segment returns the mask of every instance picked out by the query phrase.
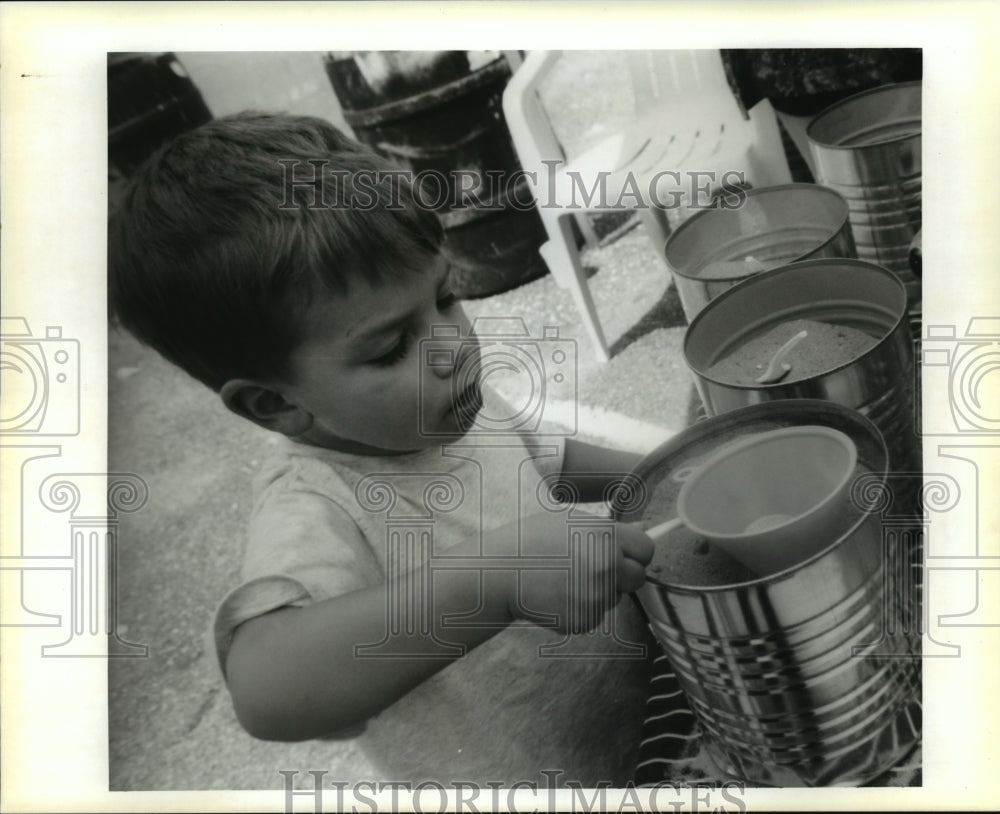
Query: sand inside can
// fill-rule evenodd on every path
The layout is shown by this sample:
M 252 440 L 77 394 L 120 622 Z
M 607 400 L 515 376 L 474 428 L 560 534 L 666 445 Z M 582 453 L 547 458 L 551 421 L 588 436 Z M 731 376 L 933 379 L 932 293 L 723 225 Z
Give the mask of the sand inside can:
M 746 257 L 734 260 L 723 260 L 710 262 L 700 268 L 695 276 L 699 279 L 708 280 L 722 280 L 739 278 L 749 276 L 775 267 L 781 264 L 780 260 L 765 264 L 753 256 Z
M 647 578 L 657 582 L 695 587 L 715 587 L 737 584 L 758 579 L 768 575 L 755 573 L 720 548 L 680 525 L 655 541 L 653 557 L 646 570 Z M 647 529 L 677 516 L 676 503 L 682 483 L 668 473 L 652 491 L 642 515 L 642 526 Z M 852 489 L 848 488 L 840 498 L 840 510 L 835 524 L 828 530 L 826 543 L 831 544 L 842 537 L 865 514 L 852 497 Z M 870 475 L 872 470 L 860 461 L 855 467 L 851 480 L 851 485 L 860 477 Z
M 738 243 L 723 250 L 692 272 L 687 272 L 686 276 L 703 280 L 721 280 L 742 278 L 778 267 L 804 258 L 824 245 L 831 237 L 830 225 L 797 223 L 791 227 L 761 227 L 767 231 L 759 231 L 749 223 L 743 227 L 751 233 Z
M 879 340 L 866 332 L 852 327 L 805 319 L 796 319 L 782 322 L 752 337 L 708 368 L 704 373 L 713 380 L 741 386 L 754 386 L 778 351 L 797 334 L 805 330 L 806 335 L 792 346 L 782 359 L 792 367 L 781 381 L 787 383 L 817 376 L 852 362 L 876 345 Z

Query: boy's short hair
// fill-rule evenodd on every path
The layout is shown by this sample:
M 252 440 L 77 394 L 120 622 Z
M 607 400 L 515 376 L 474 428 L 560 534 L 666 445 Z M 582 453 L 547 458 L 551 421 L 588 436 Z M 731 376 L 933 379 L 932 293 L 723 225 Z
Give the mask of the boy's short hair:
M 332 124 L 313 117 L 244 113 L 212 121 L 179 137 L 151 157 L 133 176 L 109 225 L 109 304 L 112 318 L 172 362 L 217 391 L 232 377 L 280 376 L 289 353 L 300 339 L 299 318 L 317 293 L 343 294 L 360 279 L 376 285 L 407 269 L 420 269 L 441 248 L 442 230 L 435 213 L 417 204 L 405 174 L 374 152 L 343 135 Z

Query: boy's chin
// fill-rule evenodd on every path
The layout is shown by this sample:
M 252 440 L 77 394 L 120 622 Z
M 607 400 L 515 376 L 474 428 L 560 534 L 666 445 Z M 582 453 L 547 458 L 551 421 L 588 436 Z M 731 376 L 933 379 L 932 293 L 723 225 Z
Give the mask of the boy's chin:
M 466 437 L 475 427 L 479 409 L 464 411 L 448 410 L 434 427 L 422 427 L 413 434 L 406 433 L 395 437 L 372 438 L 364 441 L 345 438 L 315 425 L 306 433 L 293 439 L 301 443 L 358 455 L 385 456 L 407 454 L 458 441 Z
M 475 425 L 475 417 L 468 419 L 449 413 L 438 429 L 432 432 L 422 434 L 423 447 L 428 447 L 457 441 L 465 437 Z
M 380 439 L 367 442 L 346 438 L 313 426 L 310 432 L 292 438 L 294 442 L 349 454 L 367 456 L 390 456 L 411 453 L 439 443 L 429 439 Z

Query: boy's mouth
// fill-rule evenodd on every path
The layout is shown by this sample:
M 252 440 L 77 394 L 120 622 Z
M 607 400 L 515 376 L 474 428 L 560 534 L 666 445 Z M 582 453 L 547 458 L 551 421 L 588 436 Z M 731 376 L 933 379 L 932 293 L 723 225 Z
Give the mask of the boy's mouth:
M 455 415 L 462 429 L 466 430 L 470 428 L 483 405 L 482 392 L 478 381 L 474 381 L 455 397 L 451 409 Z

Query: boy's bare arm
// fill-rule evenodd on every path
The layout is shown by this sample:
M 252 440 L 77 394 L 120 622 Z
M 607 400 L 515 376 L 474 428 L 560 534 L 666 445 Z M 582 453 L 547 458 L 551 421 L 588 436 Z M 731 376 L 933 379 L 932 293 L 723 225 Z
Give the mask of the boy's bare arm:
M 266 740 L 296 741 L 319 737 L 344 730 L 380 712 L 449 663 L 452 659 L 426 658 L 420 649 L 426 638 L 398 639 L 397 646 L 413 646 L 413 658 L 360 658 L 355 651 L 359 645 L 380 643 L 388 631 L 387 591 L 401 588 L 382 585 L 337 597 L 302 608 L 285 608 L 247 622 L 237 629 L 226 662 L 227 680 L 238 718 L 250 734 Z M 433 634 L 440 640 L 472 649 L 516 619 L 517 568 L 477 566 L 464 570 L 436 572 L 429 612 Z M 618 599 L 609 597 L 603 582 L 613 577 L 619 594 L 636 590 L 644 579 L 644 568 L 652 556 L 652 542 L 639 529 L 624 525 L 615 537 L 618 548 L 614 565 L 569 581 L 558 571 L 531 581 L 533 595 L 521 599 L 538 612 L 557 614 L 561 620 L 600 619 L 592 608 Z M 513 534 L 525 534 L 525 553 L 533 556 L 565 556 L 565 519 L 548 513 L 483 534 L 483 547 L 486 553 L 518 550 Z M 484 620 L 495 621 L 496 627 L 442 627 L 442 619 L 449 613 L 468 613 L 480 605 Z M 483 557 L 478 540 L 449 550 L 449 556 Z M 591 586 L 567 595 L 567 584 Z M 403 620 L 403 630 L 411 623 L 419 630 L 419 620 Z
M 389 623 L 387 616 L 389 586 L 385 584 L 346 594 L 302 608 L 285 608 L 243 623 L 235 633 L 226 664 L 227 681 L 239 721 L 250 734 L 266 740 L 296 741 L 329 735 L 367 720 L 446 665 L 448 661 L 421 657 L 420 646 L 427 643 L 422 637 L 396 638 L 395 648 L 413 647 L 412 658 L 385 659 L 365 658 L 355 653 L 358 646 L 377 644 L 385 638 Z M 440 621 L 449 612 L 470 611 L 482 599 L 485 617 L 496 621 L 498 630 L 511 621 L 504 594 L 494 588 L 483 596 L 467 575 L 445 572 L 434 580 L 433 632 L 439 640 L 472 648 L 497 632 L 488 628 L 441 628 Z
M 607 448 L 568 438 L 566 441 L 561 480 L 572 485 L 578 492 L 581 502 L 595 502 L 604 499 L 607 486 L 621 479 L 635 468 L 643 456 L 637 453 Z

